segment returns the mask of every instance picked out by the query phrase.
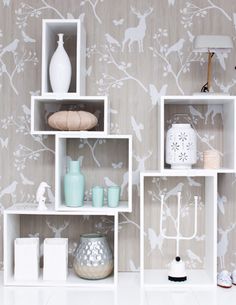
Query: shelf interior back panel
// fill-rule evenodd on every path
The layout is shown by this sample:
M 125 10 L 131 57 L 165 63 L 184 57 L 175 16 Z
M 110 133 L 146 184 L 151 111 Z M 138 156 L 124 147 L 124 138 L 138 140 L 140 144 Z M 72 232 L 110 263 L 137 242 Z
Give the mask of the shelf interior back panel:
M 168 264 L 175 258 L 176 252 L 176 242 L 173 240 L 164 240 L 160 234 L 160 220 L 161 194 L 165 195 L 164 206 L 163 229 L 166 235 L 176 235 L 177 199 L 176 192 L 180 190 L 182 195 L 181 206 L 181 220 L 180 231 L 183 236 L 191 236 L 194 231 L 194 195 L 199 196 L 198 211 L 198 217 L 197 236 L 193 239 L 189 241 L 180 241 L 180 256 L 185 261 L 187 269 L 204 269 L 205 253 L 206 249 L 205 240 L 205 190 L 205 177 L 146 177 L 144 183 L 144 230 L 145 234 L 144 239 L 144 270 L 168 269 Z
M 227 147 L 233 147 L 233 143 L 224 143 L 228 138 L 225 133 L 228 131 L 224 127 L 224 121 L 228 120 L 232 121 L 232 133 L 234 132 L 233 125 L 233 113 L 228 113 L 227 116 L 224 109 L 228 107 L 227 104 L 207 105 L 195 104 L 197 105 L 179 104 L 166 104 L 164 109 L 165 137 L 167 131 L 171 126 L 172 123 L 189 123 L 195 131 L 197 135 L 197 164 L 194 165 L 193 168 L 203 168 L 203 152 L 207 150 L 216 150 L 221 153 L 222 161 L 221 167 L 225 168 L 229 167 L 233 168 L 233 159 L 232 152 L 229 157 L 227 150 L 226 152 Z M 165 168 L 169 168 L 169 164 L 165 164 Z M 229 165 L 229 161 L 232 157 L 232 161 Z
M 113 252 L 114 246 L 114 216 L 87 215 L 71 216 L 62 215 L 64 216 L 34 215 L 20 215 L 20 237 L 40 237 L 41 267 L 43 262 L 42 258 L 43 248 L 43 242 L 44 238 L 62 237 L 69 239 L 69 267 L 72 267 L 73 261 L 73 256 L 74 252 L 77 247 L 80 238 L 80 234 L 89 233 L 100 233 L 104 234 L 107 238 L 110 246 Z

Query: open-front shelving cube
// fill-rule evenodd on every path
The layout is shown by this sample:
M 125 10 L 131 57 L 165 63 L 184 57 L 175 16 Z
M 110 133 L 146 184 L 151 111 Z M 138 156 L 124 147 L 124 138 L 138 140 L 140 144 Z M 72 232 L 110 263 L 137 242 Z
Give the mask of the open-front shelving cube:
M 212 96 L 201 95 L 197 96 L 170 96 L 162 97 L 159 109 L 159 114 L 160 146 L 160 169 L 166 169 L 171 167 L 165 161 L 165 141 L 166 133 L 172 123 L 190 123 L 197 135 L 197 144 L 198 158 L 197 163 L 192 167 L 198 169 L 203 169 L 203 152 L 207 150 L 216 150 L 220 152 L 221 158 L 221 167 L 218 171 L 231 170 L 235 170 L 236 139 L 235 138 L 236 134 L 235 129 L 235 100 L 233 97 L 221 96 Z
M 235 206 L 236 190 L 235 186 L 236 184 L 236 173 L 230 172 L 232 173 L 222 173 L 218 174 L 218 240 L 217 249 L 218 263 L 217 267 L 219 272 L 225 270 L 233 271 L 236 267 L 235 255 L 236 251 L 236 204 Z
M 25 205 L 19 204 L 12 207 L 4 212 L 4 284 L 10 286 L 70 286 L 94 288 L 114 288 L 117 283 L 118 233 L 118 217 L 116 213 L 105 216 L 98 212 L 82 213 L 76 213 L 66 212 L 60 213 L 49 207 L 47 211 L 38 211 L 36 205 Z M 101 280 L 86 280 L 79 277 L 75 274 L 72 267 L 73 261 L 73 254 L 77 246 L 79 240 L 79 236 L 84 233 L 101 233 L 105 235 L 113 252 L 114 258 L 114 270 L 113 274 L 106 278 Z M 40 238 L 40 248 L 41 264 L 40 275 L 37 281 L 16 281 L 14 278 L 14 239 L 20 237 L 31 237 L 33 236 Z M 42 277 L 42 273 L 43 239 L 49 237 L 64 237 L 69 239 L 69 255 L 68 266 L 69 270 L 67 280 L 65 281 L 44 281 Z
M 141 233 L 140 237 L 141 263 L 141 284 L 148 288 L 163 287 L 190 287 L 211 286 L 216 284 L 216 258 L 217 254 L 216 249 L 217 213 L 217 183 L 216 175 L 211 171 L 207 172 L 193 171 L 189 170 L 188 172 L 181 171 L 145 172 L 141 173 L 140 190 L 141 208 L 140 217 Z M 175 241 L 171 240 L 164 240 L 160 232 L 160 195 L 165 194 L 164 215 L 164 222 L 163 227 L 167 235 L 176 235 L 177 192 L 180 191 L 182 196 L 181 209 L 181 220 L 180 231 L 183 236 L 191 236 L 194 230 L 194 203 L 193 196 L 199 196 L 198 211 L 198 218 L 197 235 L 192 241 L 180 241 L 180 255 L 185 262 L 188 280 L 185 282 L 172 282 L 168 280 L 168 264 L 176 257 Z
M 105 214 L 106 212 L 111 210 L 119 212 L 132 212 L 132 137 L 128 135 L 108 135 L 100 137 L 99 138 L 92 135 L 80 136 L 68 133 L 70 134 L 56 134 L 56 154 L 55 177 L 55 194 L 56 192 L 55 205 L 57 211 L 77 211 L 84 210 L 93 212 L 94 210 L 103 212 Z M 72 207 L 67 207 L 64 202 L 64 191 L 63 182 L 69 159 L 76 160 L 80 159 L 81 169 L 85 177 L 86 192 L 85 190 L 84 206 L 76 208 Z M 120 202 L 118 208 L 109 208 L 106 203 L 104 207 L 98 208 L 92 207 L 91 196 L 91 192 L 92 186 L 104 186 L 105 192 L 109 186 L 116 185 L 120 186 L 121 190 Z
M 73 96 L 65 94 L 57 98 L 50 96 L 46 97 L 38 96 L 32 96 L 31 101 L 31 134 L 50 134 L 54 135 L 63 131 L 61 131 L 52 129 L 48 124 L 48 119 L 50 115 L 57 111 L 74 110 L 78 111 L 80 110 L 89 112 L 95 115 L 98 120 L 98 124 L 92 130 L 88 131 L 80 131 L 79 133 L 92 133 L 98 135 L 107 134 L 109 130 L 109 120 L 108 105 L 108 101 L 107 97 L 103 96 L 96 97 L 92 96 L 79 96 L 76 94 Z M 71 133 L 77 133 L 78 135 L 78 131 L 70 132 Z
M 42 95 L 51 95 L 49 94 L 57 95 L 52 92 L 49 77 L 49 66 L 51 58 L 53 54 L 57 47 L 58 33 L 64 33 L 64 47 L 70 59 L 72 68 L 72 76 L 71 83 L 68 94 L 73 93 L 77 93 L 81 95 L 85 95 L 86 75 L 86 62 L 85 58 L 86 46 L 86 36 L 84 28 L 79 19 L 72 20 L 50 19 L 43 19 L 42 38 Z

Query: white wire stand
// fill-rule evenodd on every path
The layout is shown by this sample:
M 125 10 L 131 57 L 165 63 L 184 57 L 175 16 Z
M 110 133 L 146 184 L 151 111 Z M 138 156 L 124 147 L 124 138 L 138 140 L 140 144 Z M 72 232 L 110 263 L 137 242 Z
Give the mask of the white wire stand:
M 194 232 L 191 236 L 187 237 L 188 236 L 182 236 L 182 234 L 180 234 L 180 224 L 181 204 L 181 192 L 178 192 L 177 194 L 178 204 L 177 211 L 176 236 L 167 236 L 163 231 L 163 213 L 164 199 L 164 195 L 161 195 L 161 204 L 160 223 L 160 233 L 163 238 L 171 240 L 176 240 L 176 257 L 179 257 L 179 246 L 180 240 L 189 240 L 194 239 L 197 233 L 197 212 L 198 196 L 194 196 Z

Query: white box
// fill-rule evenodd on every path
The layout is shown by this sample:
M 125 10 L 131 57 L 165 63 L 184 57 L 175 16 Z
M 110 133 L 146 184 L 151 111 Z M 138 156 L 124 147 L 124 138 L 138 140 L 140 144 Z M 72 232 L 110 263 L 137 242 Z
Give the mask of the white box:
M 58 33 L 64 33 L 64 47 L 70 59 L 72 67 L 72 73 L 71 84 L 68 93 L 68 95 L 76 93 L 80 95 L 85 95 L 86 91 L 86 34 L 83 25 L 79 19 L 69 19 L 65 20 L 59 19 L 44 19 L 42 25 L 42 67 L 41 71 L 42 85 L 42 95 L 46 95 L 61 96 L 56 93 L 52 92 L 50 84 L 49 75 L 49 65 L 51 58 L 55 51 L 57 47 Z
M 14 275 L 15 280 L 38 280 L 39 274 L 39 238 L 16 238 L 14 244 L 15 245 L 14 260 L 15 264 Z
M 67 279 L 68 269 L 68 239 L 66 238 L 46 238 L 44 241 L 44 257 L 43 276 L 43 280 L 48 281 L 64 281 Z

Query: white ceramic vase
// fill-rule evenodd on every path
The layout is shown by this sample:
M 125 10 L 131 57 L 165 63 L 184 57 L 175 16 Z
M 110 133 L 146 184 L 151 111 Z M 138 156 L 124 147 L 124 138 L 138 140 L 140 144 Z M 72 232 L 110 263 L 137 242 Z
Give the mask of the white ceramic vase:
M 194 130 L 190 124 L 172 124 L 172 127 L 167 131 L 166 140 L 166 163 L 171 165 L 171 169 L 190 169 L 197 161 L 197 141 L 196 134 Z
M 50 81 L 52 89 L 53 92 L 58 93 L 66 93 L 68 92 L 71 80 L 72 71 L 71 64 L 69 57 L 66 52 L 64 48 L 63 35 L 65 35 L 61 33 L 57 35 L 59 38 L 58 42 L 58 46 L 51 59 L 49 70 Z

